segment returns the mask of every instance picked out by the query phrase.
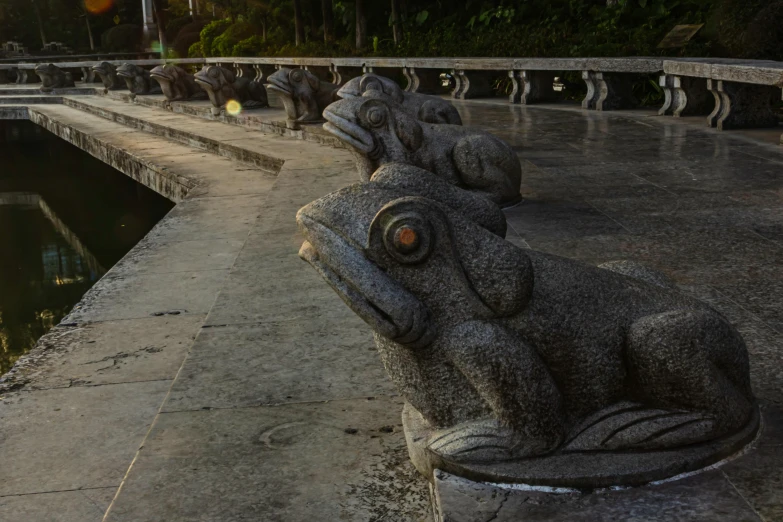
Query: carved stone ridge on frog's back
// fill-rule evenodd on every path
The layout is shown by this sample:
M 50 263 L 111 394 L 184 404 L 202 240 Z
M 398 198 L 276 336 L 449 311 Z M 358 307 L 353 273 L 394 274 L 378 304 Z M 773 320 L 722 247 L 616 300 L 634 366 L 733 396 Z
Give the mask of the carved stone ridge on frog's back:
M 418 469 L 428 477 L 437 468 L 474 479 L 587 488 L 615 485 L 637 485 L 708 466 L 739 450 L 753 438 L 760 420 L 750 385 L 748 354 L 740 334 L 716 311 L 637 266 L 617 265 L 622 273 L 518 247 L 474 223 L 470 213 L 457 208 L 448 197 L 438 201 L 417 196 L 405 196 L 372 182 L 352 186 L 321 198 L 301 209 L 296 217 L 306 241 L 300 252 L 353 310 L 373 328 L 379 353 L 390 377 L 408 404 L 403 416 L 410 453 Z
M 223 67 L 212 65 L 208 65 L 194 75 L 195 80 L 207 93 L 214 108 L 218 109 L 225 108 L 228 102 L 233 100 L 240 103 L 243 108 L 256 108 L 268 106 L 267 92 L 263 84 L 251 80 L 245 77 L 239 77 L 232 71 Z
M 150 76 L 159 84 L 164 95 L 169 102 L 174 101 L 182 101 L 190 99 L 207 99 L 207 94 L 201 86 L 195 81 L 194 76 L 186 71 L 182 68 L 172 64 L 158 65 L 150 71 Z
M 92 70 L 99 75 L 104 86 L 105 91 L 121 89 L 126 87 L 125 82 L 117 76 L 115 66 L 109 62 L 105 61 L 92 66 Z
M 400 104 L 413 116 L 423 122 L 435 124 L 443 124 L 462 125 L 462 120 L 457 110 L 452 103 L 437 96 L 415 93 L 404 92 L 396 82 L 388 78 L 370 73 L 348 81 L 336 94 L 342 98 L 348 98 L 364 96 L 369 97 L 387 97 Z
M 431 124 L 418 121 L 398 103 L 386 97 L 363 97 L 342 99 L 330 105 L 324 111 L 324 129 L 341 139 L 355 155 L 361 180 L 366 180 L 382 165 L 395 162 L 410 164 L 434 173 L 445 180 L 462 188 L 480 193 L 502 206 L 512 205 L 520 201 L 521 165 L 515 151 L 500 139 L 480 129 L 455 125 Z
M 302 69 L 281 68 L 268 77 L 268 88 L 280 94 L 289 120 L 302 123 L 323 121 L 323 109 L 337 99 L 336 94 L 339 86 L 321 80 L 309 71 Z
M 119 77 L 123 78 L 129 91 L 134 95 L 141 95 L 160 94 L 161 90 L 159 85 L 151 80 L 149 71 L 135 64 L 124 63 L 117 68 L 116 73 Z
M 40 64 L 35 67 L 34 71 L 40 78 L 42 82 L 40 90 L 45 93 L 51 92 L 55 89 L 76 86 L 71 73 L 64 71 L 57 66 L 51 63 L 49 64 Z

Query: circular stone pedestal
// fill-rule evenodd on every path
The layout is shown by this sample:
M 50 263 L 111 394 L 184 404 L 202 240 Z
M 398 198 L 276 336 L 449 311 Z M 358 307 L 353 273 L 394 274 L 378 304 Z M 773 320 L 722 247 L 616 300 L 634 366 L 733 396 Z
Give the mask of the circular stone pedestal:
M 419 472 L 432 481 L 435 469 L 439 469 L 471 480 L 496 483 L 514 483 L 541 486 L 592 489 L 614 486 L 638 486 L 707 467 L 740 451 L 754 439 L 759 427 L 760 417 L 757 406 L 750 420 L 743 429 L 729 436 L 711 441 L 670 450 L 565 452 L 559 450 L 545 456 L 490 463 L 477 463 L 453 462 L 428 449 L 428 443 L 434 430 L 414 407 L 406 403 L 402 416 L 407 445 L 412 462 Z

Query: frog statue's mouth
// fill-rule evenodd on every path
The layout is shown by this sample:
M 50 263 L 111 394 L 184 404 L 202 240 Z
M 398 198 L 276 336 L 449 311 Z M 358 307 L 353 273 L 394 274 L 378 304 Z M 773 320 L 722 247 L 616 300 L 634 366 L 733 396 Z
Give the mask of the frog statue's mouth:
M 298 224 L 307 239 L 300 249 L 299 256 L 312 265 L 347 305 L 379 334 L 388 339 L 412 348 L 430 345 L 437 333 L 426 306 L 366 257 L 363 249 L 308 214 L 309 207 L 304 207 L 297 215 Z
M 167 72 L 162 68 L 157 68 L 157 67 L 150 72 L 150 76 L 156 80 L 161 81 L 174 82 L 175 78 Z
M 363 154 L 373 157 L 380 156 L 380 145 L 376 141 L 373 135 L 356 122 L 356 114 L 358 114 L 358 105 L 363 102 L 363 98 L 347 98 L 331 104 L 324 109 L 323 115 L 327 122 L 323 125 L 324 129 L 356 149 Z
M 134 72 L 132 71 L 128 68 L 121 67 L 116 70 L 116 75 L 121 77 L 124 78 L 134 78 L 135 76 Z
M 194 77 L 195 82 L 208 91 L 212 91 L 219 90 L 220 86 L 217 80 L 213 80 L 206 75 L 198 73 Z

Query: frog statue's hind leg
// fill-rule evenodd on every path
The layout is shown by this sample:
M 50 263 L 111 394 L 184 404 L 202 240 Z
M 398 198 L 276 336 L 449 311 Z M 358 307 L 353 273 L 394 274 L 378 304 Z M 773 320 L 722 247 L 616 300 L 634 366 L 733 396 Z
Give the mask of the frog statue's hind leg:
M 492 136 L 478 134 L 464 137 L 457 142 L 452 151 L 453 161 L 466 188 L 483 193 L 499 206 L 504 207 L 518 203 L 521 199 L 520 191 L 521 177 L 521 165 L 516 154 L 507 144 Z
M 613 445 L 618 449 L 659 449 L 672 448 L 713 439 L 736 432 L 748 422 L 753 412 L 753 402 L 749 379 L 749 361 L 742 337 L 720 316 L 710 311 L 678 310 L 640 318 L 631 326 L 627 341 L 627 358 L 629 366 L 629 387 L 634 398 L 646 404 L 671 410 L 671 414 L 652 417 L 615 436 Z
M 500 326 L 481 321 L 470 321 L 461 324 L 446 335 L 445 345 L 449 347 L 448 360 L 458 369 L 487 404 L 492 413 L 490 417 L 468 421 L 435 432 L 429 442 L 429 449 L 450 460 L 460 462 L 489 462 L 544 454 L 554 449 L 562 442 L 564 434 L 560 393 L 546 366 L 535 351 L 524 343 L 515 333 Z

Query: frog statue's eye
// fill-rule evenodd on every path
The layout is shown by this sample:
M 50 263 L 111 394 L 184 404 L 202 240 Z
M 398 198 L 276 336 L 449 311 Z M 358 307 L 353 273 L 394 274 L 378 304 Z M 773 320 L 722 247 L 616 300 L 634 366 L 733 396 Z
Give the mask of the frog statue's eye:
M 216 78 L 219 76 L 219 70 L 216 68 L 212 68 L 209 72 L 209 76 Z
M 404 264 L 415 264 L 420 263 L 427 259 L 432 249 L 433 237 L 431 226 L 426 221 L 416 214 L 408 213 L 390 218 L 384 229 L 383 241 L 386 249 L 393 258 Z
M 303 72 L 300 70 L 296 70 L 291 73 L 291 81 L 298 83 L 302 81 L 303 79 Z
M 386 111 L 381 107 L 373 107 L 368 110 L 367 115 L 367 121 L 374 127 L 379 127 L 383 125 L 386 121 Z
M 377 91 L 382 92 L 383 90 L 382 86 L 380 82 L 374 79 L 371 80 L 365 83 L 364 88 L 365 92 L 368 91 Z

